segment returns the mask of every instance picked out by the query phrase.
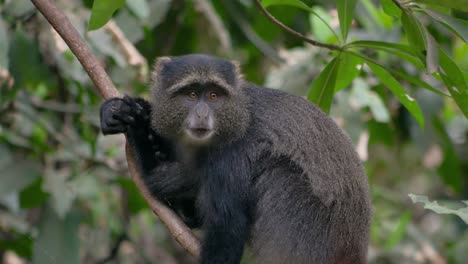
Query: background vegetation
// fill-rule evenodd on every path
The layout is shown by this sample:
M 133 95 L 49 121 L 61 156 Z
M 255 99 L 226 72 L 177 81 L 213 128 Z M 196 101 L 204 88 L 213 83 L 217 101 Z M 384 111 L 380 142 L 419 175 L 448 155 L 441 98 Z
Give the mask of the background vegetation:
M 289 34 L 266 18 L 252 0 L 189 1 L 177 0 L 56 0 L 58 4 L 92 48 L 121 92 L 148 97 L 148 73 L 155 56 L 194 53 L 208 53 L 240 61 L 247 80 L 309 98 L 330 113 L 341 127 L 350 135 L 366 167 L 371 186 L 374 211 L 369 258 L 370 263 L 465 263 L 468 258 L 468 44 L 468 0 L 434 0 L 348 0 L 326 1 L 266 0 L 262 2 L 269 12 L 283 23 L 310 38 L 329 46 L 317 47 Z M 176 243 L 149 209 L 127 175 L 123 136 L 104 137 L 99 132 L 98 108 L 101 100 L 83 69 L 66 45 L 28 0 L 2 0 L 0 4 L 0 262 L 9 263 L 163 263 L 193 263 L 193 259 Z

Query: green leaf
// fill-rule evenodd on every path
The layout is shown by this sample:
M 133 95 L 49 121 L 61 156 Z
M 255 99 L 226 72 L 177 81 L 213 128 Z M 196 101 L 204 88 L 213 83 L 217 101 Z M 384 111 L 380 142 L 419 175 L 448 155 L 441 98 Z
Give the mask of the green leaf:
M 39 235 L 34 242 L 32 262 L 33 264 L 54 263 L 59 263 L 76 264 L 80 263 L 79 252 L 79 236 L 78 232 L 79 228 L 80 220 L 79 216 L 75 213 L 70 213 L 62 220 L 54 214 L 53 210 L 47 207 L 48 208 L 41 213 L 41 220 L 39 224 Z
M 468 1 L 466 0 L 415 0 L 415 2 L 426 4 L 434 5 L 448 8 L 455 9 L 463 11 L 468 11 Z
M 356 6 L 356 0 L 338 0 L 337 3 L 337 7 L 340 25 L 341 32 L 343 40 L 344 41 L 346 41 L 350 26 L 354 15 L 354 11 Z
M 459 37 L 465 42 L 468 42 L 468 22 L 451 16 L 434 11 L 431 10 L 423 9 L 424 13 L 425 12 L 434 19 L 446 27 Z
M 386 241 L 385 246 L 385 250 L 390 250 L 401 241 L 407 229 L 407 227 L 411 220 L 412 216 L 411 212 L 409 211 L 405 211 L 401 216 L 395 229 L 390 235 Z
M 368 66 L 370 67 L 372 71 L 381 82 L 390 90 L 413 116 L 417 121 L 421 127 L 424 127 L 424 117 L 420 108 L 418 104 L 415 99 L 410 96 L 401 85 L 384 67 L 369 61 L 367 61 Z
M 415 203 L 419 202 L 424 204 L 424 208 L 427 209 L 431 210 L 439 214 L 454 214 L 458 216 L 467 224 L 468 224 L 468 201 L 462 201 L 466 206 L 462 208 L 456 209 L 452 209 L 445 206 L 439 205 L 437 201 L 432 201 L 434 202 L 429 201 L 428 197 L 426 196 L 417 195 L 413 194 L 409 194 L 409 196 L 413 202 L 414 203 Z
M 299 0 L 263 0 L 261 2 L 264 7 L 267 7 L 277 5 L 283 5 L 296 7 L 310 12 L 311 10 L 311 8 L 303 2 Z
M 335 92 L 339 91 L 349 86 L 356 77 L 360 74 L 362 66 L 363 61 L 360 57 L 353 56 L 345 52 L 340 57 L 341 62 L 339 64 L 337 76 L 339 76 L 336 81 Z
M 418 87 L 421 87 L 433 92 L 442 96 L 446 96 L 451 97 L 450 95 L 433 87 L 429 84 L 424 81 L 421 80 L 421 78 L 415 77 L 407 74 L 407 73 L 400 71 L 392 69 L 387 69 L 389 70 L 391 74 L 396 75 L 396 76 L 409 82 Z
M 94 0 L 91 15 L 89 26 L 89 30 L 94 30 L 99 28 L 106 24 L 111 18 L 114 12 L 121 7 L 122 7 L 126 0 Z
M 465 77 L 467 74 L 463 72 L 451 58 L 441 49 L 439 49 L 440 57 L 440 65 L 443 70 L 446 74 L 441 74 L 442 79 L 446 85 L 448 90 L 463 113 L 468 119 L 468 85 Z
M 340 62 L 339 56 L 331 61 L 317 77 L 314 81 L 308 93 L 307 98 L 314 103 L 320 107 L 324 112 L 329 113 L 333 97 L 335 90 L 336 79 L 339 66 Z
M 401 17 L 402 23 L 403 28 L 405 32 L 409 43 L 419 52 L 425 51 L 426 48 L 424 38 L 425 32 L 423 26 L 415 16 L 410 10 L 404 10 Z
M 419 56 L 410 46 L 401 44 L 385 42 L 377 41 L 354 41 L 345 46 L 348 48 L 352 48 L 356 47 L 360 48 L 363 47 L 367 48 L 371 48 L 384 51 L 390 53 L 399 57 L 411 63 L 421 70 L 425 69 L 425 65 L 423 63 L 421 59 L 422 58 L 422 54 Z
M 380 2 L 382 6 L 382 8 L 387 15 L 397 18 L 400 18 L 402 13 L 400 8 L 391 0 L 380 0 Z

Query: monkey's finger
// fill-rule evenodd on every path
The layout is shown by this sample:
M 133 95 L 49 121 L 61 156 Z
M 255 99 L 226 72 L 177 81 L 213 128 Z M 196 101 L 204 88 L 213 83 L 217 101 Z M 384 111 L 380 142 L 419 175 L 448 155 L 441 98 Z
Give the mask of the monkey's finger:
M 121 133 L 125 133 L 126 131 L 126 127 L 123 125 L 117 125 L 115 126 L 105 126 L 101 127 L 101 130 L 104 135 L 117 134 Z
M 135 118 L 130 115 L 126 114 L 120 114 L 114 113 L 113 116 L 114 119 L 119 120 L 122 122 L 124 122 L 126 124 L 131 124 L 135 123 Z

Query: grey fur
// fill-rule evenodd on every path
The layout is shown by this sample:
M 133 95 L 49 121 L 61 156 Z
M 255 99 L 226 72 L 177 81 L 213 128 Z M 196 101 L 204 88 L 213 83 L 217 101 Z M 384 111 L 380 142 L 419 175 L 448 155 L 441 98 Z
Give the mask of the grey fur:
M 225 145 L 232 144 L 237 149 L 243 149 L 242 154 L 252 167 L 242 169 L 250 170 L 250 178 L 237 180 L 246 182 L 253 205 L 253 222 L 250 233 L 250 245 L 258 263 L 272 264 L 347 263 L 366 263 L 368 236 L 371 219 L 371 207 L 367 179 L 360 161 L 349 139 L 333 121 L 316 106 L 304 99 L 243 81 L 238 66 L 226 61 L 226 64 L 214 63 L 211 57 L 200 55 L 191 55 L 195 61 L 185 64 L 180 61 L 174 64 L 174 58 L 165 58 L 157 61 L 154 70 L 152 126 L 160 135 L 177 141 L 181 134 L 180 127 L 188 112 L 169 96 L 172 91 L 193 82 L 204 83 L 214 83 L 229 90 L 229 98 L 220 109 L 215 111 L 215 123 L 216 137 L 212 144 Z

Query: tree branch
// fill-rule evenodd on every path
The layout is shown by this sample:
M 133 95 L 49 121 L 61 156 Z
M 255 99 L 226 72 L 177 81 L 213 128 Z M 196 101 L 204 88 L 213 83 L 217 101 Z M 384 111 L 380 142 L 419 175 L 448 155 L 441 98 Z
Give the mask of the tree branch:
M 261 3 L 260 0 L 255 0 L 255 2 L 258 7 L 267 18 L 275 24 L 277 25 L 285 31 L 295 36 L 312 45 L 329 49 L 330 50 L 335 50 L 339 51 L 343 49 L 339 46 L 331 44 L 322 43 L 309 38 L 285 25 L 277 19 L 264 8 Z
M 98 91 L 104 99 L 121 96 L 118 92 L 102 66 L 81 37 L 78 32 L 63 13 L 49 0 L 30 0 L 64 40 L 78 59 L 96 86 Z M 194 256 L 199 256 L 199 242 L 192 232 L 172 210 L 159 201 L 152 197 L 143 182 L 141 176 L 137 170 L 135 160 L 132 151 L 127 144 L 126 150 L 128 166 L 130 174 L 135 184 L 154 213 L 158 215 L 161 220 L 167 227 L 176 240 L 191 254 Z

